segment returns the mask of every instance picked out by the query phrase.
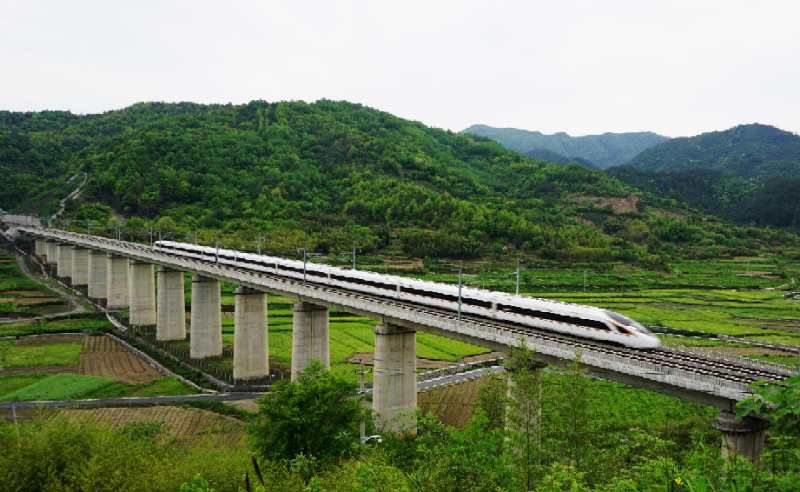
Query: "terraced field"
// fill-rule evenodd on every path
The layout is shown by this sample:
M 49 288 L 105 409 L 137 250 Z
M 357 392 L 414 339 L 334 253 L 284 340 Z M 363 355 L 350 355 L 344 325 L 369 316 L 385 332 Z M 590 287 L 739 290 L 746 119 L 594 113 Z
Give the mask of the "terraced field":
M 216 443 L 224 446 L 241 444 L 245 438 L 245 423 L 239 420 L 201 409 L 173 406 L 158 406 L 160 407 L 128 408 L 73 409 L 55 411 L 50 413 L 51 418 L 64 417 L 73 421 L 105 424 L 117 429 L 130 429 L 139 423 L 156 428 L 161 439 L 176 439 L 187 441 L 206 438 L 211 439 Z

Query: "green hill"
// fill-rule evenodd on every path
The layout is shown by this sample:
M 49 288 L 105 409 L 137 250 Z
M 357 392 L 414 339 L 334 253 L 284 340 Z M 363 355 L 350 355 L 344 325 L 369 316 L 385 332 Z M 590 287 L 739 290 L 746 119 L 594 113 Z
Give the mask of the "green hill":
M 101 114 L 78 116 L 67 113 L 0 113 L 0 171 L 11 186 L 0 189 L 0 209 L 50 212 L 75 184 L 67 179 L 84 172 L 89 180 L 78 201 L 71 202 L 66 214 L 73 227 L 113 228 L 123 221 L 126 235 L 146 239 L 151 228 L 174 238 L 216 242 L 235 247 L 254 248 L 260 237 L 266 250 L 293 255 L 297 248 L 334 252 L 347 250 L 355 243 L 365 250 L 421 257 L 472 257 L 507 254 L 516 250 L 541 257 L 572 260 L 621 259 L 649 261 L 671 254 L 702 255 L 735 253 L 765 246 L 777 236 L 769 231 L 736 229 L 644 195 L 601 172 L 578 166 L 555 165 L 534 161 L 486 139 L 435 129 L 357 104 L 324 100 L 313 103 L 256 101 L 243 105 L 217 105 L 145 103 Z
M 724 131 L 706 133 L 693 137 L 672 139 L 642 152 L 631 160 L 628 164 L 641 170 L 658 172 L 677 171 L 684 171 L 692 169 L 709 169 L 722 171 L 745 177 L 800 176 L 800 136 L 767 125 L 757 124 L 739 125 Z
M 496 128 L 484 125 L 474 125 L 461 132 L 489 138 L 512 150 L 529 155 L 548 151 L 584 163 L 589 163 L 602 169 L 624 164 L 644 150 L 668 140 L 669 138 L 650 132 L 608 133 L 596 135 L 573 137 L 563 132 L 547 135 L 539 132 L 510 128 Z M 563 162 L 558 159 L 553 162 Z
M 673 139 L 643 152 L 631 161 L 630 165 L 609 170 L 610 174 L 632 185 L 655 194 L 678 199 L 707 212 L 742 223 L 796 228 L 800 229 L 800 136 L 766 125 L 752 124 L 738 126 L 725 131 L 706 133 L 695 137 Z

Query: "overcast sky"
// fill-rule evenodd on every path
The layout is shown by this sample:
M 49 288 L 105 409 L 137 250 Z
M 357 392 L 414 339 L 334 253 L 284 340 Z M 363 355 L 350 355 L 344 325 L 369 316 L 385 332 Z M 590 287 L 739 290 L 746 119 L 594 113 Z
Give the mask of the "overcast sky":
M 80 113 L 100 112 L 144 101 L 246 102 L 250 100 L 343 99 L 358 102 L 434 126 L 459 130 L 476 123 L 573 134 L 649 130 L 672 136 L 690 135 L 749 122 L 762 122 L 800 133 L 800 1 L 672 0 L 524 1 L 240 1 L 18 1 L 0 0 L 0 109 L 19 110 L 65 109 Z

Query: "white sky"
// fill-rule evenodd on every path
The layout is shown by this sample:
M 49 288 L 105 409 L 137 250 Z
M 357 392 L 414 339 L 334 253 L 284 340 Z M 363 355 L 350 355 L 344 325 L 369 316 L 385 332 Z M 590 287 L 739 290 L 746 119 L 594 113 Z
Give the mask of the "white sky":
M 343 99 L 358 102 L 431 125 L 457 130 L 476 123 L 573 134 L 649 130 L 672 136 L 689 135 L 757 121 L 800 133 L 800 1 L 754 0 L 442 1 L 167 1 L 0 0 L 0 109 L 18 110 L 65 109 L 80 113 L 100 112 L 144 101 L 246 102 L 250 100 Z

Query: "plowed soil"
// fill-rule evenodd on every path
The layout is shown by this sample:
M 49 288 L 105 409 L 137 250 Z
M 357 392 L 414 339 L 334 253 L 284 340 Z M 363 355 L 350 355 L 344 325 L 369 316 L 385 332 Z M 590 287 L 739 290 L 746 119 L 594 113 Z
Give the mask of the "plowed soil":
M 159 373 L 151 366 L 113 339 L 106 336 L 85 336 L 79 369 L 80 374 L 92 375 L 105 377 L 129 384 L 147 384 L 160 377 Z

